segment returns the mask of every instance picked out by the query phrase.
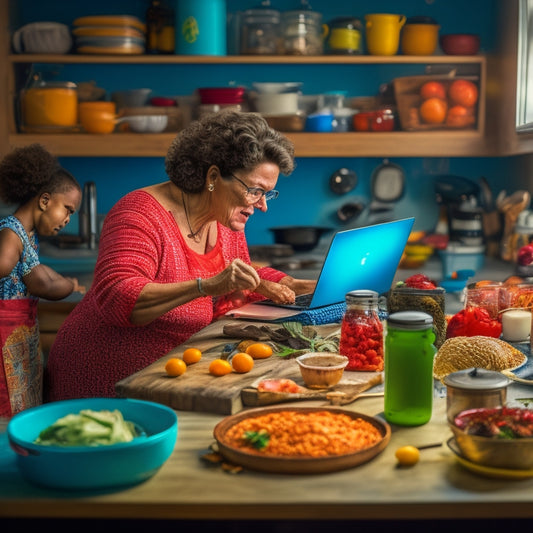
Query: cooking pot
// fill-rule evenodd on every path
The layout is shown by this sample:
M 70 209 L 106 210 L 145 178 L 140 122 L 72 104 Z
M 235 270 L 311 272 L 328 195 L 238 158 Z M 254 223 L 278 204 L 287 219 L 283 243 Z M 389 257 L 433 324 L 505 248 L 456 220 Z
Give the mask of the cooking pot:
M 288 244 L 292 246 L 295 251 L 308 251 L 314 249 L 318 243 L 322 235 L 327 232 L 332 231 L 331 228 L 312 226 L 287 226 L 285 227 L 278 227 L 270 228 L 274 235 L 275 242 L 279 244 Z
M 404 55 L 432 55 L 436 50 L 438 43 L 438 36 L 440 27 L 435 20 L 429 17 L 410 17 L 407 21 L 401 33 L 401 48 Z
M 52 129 L 57 128 L 70 128 L 76 126 L 78 121 L 78 105 L 77 84 L 70 82 L 46 82 L 38 79 L 28 88 L 21 91 L 22 118 L 23 122 L 22 126 L 24 130 Z

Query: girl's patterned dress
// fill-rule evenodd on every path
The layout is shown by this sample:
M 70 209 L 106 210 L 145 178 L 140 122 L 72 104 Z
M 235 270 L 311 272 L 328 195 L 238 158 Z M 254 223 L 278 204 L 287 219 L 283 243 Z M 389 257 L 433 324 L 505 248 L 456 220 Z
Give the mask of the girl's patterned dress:
M 23 251 L 19 261 L 9 275 L 0 279 L 0 344 L 2 351 L 0 370 L 0 418 L 8 418 L 25 409 L 42 403 L 43 358 L 40 343 L 37 309 L 38 298 L 29 295 L 23 279 L 39 262 L 38 251 L 38 240 L 36 234 L 28 235 L 19 220 L 12 215 L 0 220 L 0 231 L 10 229 L 18 235 L 23 245 Z

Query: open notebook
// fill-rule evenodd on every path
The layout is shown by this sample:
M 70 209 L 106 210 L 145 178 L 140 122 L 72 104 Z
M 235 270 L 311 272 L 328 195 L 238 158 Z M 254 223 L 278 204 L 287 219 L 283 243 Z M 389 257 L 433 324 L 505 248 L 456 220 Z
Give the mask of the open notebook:
M 227 315 L 231 317 L 271 319 L 293 316 L 304 311 L 323 308 L 331 305 L 343 303 L 347 292 L 360 289 L 367 289 L 382 293 L 387 292 L 390 288 L 414 222 L 414 217 L 337 232 L 332 239 L 319 276 L 315 290 L 312 294 L 299 296 L 295 304 L 279 304 L 269 301 L 264 301 L 247 304 L 240 308 L 229 311 Z

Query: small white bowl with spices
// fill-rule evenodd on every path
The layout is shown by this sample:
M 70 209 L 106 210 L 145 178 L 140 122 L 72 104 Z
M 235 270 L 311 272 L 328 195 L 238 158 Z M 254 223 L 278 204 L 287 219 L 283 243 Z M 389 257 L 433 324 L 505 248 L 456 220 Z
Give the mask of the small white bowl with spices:
M 302 377 L 306 386 L 311 389 L 325 389 L 333 387 L 341 380 L 345 368 L 349 361 L 347 357 L 336 353 L 324 352 L 310 352 L 296 358 L 296 362 L 298 363 Z

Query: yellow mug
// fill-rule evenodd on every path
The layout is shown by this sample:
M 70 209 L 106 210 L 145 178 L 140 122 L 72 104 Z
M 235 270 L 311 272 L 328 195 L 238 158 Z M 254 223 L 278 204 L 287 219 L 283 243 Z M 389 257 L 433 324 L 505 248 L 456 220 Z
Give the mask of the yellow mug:
M 368 52 L 372 55 L 387 55 L 385 56 L 395 55 L 398 51 L 400 39 L 400 32 L 406 21 L 406 16 L 395 14 L 365 14 L 366 41 Z

